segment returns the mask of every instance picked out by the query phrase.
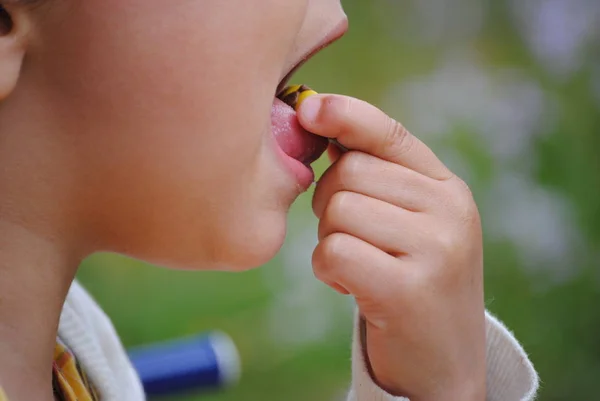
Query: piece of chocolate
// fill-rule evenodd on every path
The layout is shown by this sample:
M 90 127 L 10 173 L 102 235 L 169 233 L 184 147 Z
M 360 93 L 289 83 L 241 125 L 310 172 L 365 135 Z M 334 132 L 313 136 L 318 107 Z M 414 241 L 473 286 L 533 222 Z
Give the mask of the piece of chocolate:
M 299 85 L 291 85 L 283 89 L 277 96 L 281 100 L 297 111 L 300 106 L 304 100 L 311 96 L 319 94 L 306 85 L 301 84 Z M 335 139 L 330 138 L 329 141 L 334 144 L 345 153 L 349 150 L 342 145 Z

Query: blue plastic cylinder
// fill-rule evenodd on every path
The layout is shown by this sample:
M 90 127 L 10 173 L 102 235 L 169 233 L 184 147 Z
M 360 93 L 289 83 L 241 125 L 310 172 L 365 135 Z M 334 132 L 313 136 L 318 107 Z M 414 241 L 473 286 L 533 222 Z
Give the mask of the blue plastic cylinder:
M 129 350 L 129 356 L 140 377 L 147 395 L 163 395 L 222 388 L 232 386 L 238 382 L 240 374 L 240 359 L 238 351 L 232 340 L 226 333 L 214 332 L 197 336 L 139 347 Z

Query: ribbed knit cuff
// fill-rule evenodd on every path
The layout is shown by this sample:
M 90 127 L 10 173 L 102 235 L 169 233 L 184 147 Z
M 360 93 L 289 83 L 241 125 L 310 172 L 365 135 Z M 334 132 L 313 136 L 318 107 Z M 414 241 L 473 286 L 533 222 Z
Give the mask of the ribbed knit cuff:
M 525 351 L 508 329 L 492 315 L 486 312 L 487 371 L 487 401 L 534 401 L 539 385 L 539 378 Z

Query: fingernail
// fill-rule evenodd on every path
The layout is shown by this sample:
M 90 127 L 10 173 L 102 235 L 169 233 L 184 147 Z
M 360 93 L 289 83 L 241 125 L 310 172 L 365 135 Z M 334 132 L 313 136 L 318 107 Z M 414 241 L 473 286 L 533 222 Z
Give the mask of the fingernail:
M 300 108 L 300 111 L 303 115 L 306 121 L 310 123 L 315 123 L 318 117 L 320 111 L 321 105 L 321 99 L 314 97 L 310 97 L 305 99 Z

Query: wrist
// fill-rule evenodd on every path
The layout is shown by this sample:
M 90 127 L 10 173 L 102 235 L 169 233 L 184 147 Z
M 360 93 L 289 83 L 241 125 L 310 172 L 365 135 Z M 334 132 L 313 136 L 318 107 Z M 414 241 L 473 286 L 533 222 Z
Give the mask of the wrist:
M 450 389 L 442 394 L 438 397 L 429 398 L 427 401 L 454 401 L 458 400 L 465 401 L 486 401 L 486 388 L 484 384 L 474 383 L 462 383 L 454 389 Z M 410 400 L 413 401 L 420 401 L 418 400 Z M 426 401 L 424 398 L 422 401 Z
M 485 382 L 466 382 L 464 381 L 453 386 L 443 386 L 439 387 L 435 394 L 431 393 L 424 395 L 415 395 L 408 397 L 411 401 L 458 401 L 456 400 L 465 401 L 486 401 L 486 389 Z

